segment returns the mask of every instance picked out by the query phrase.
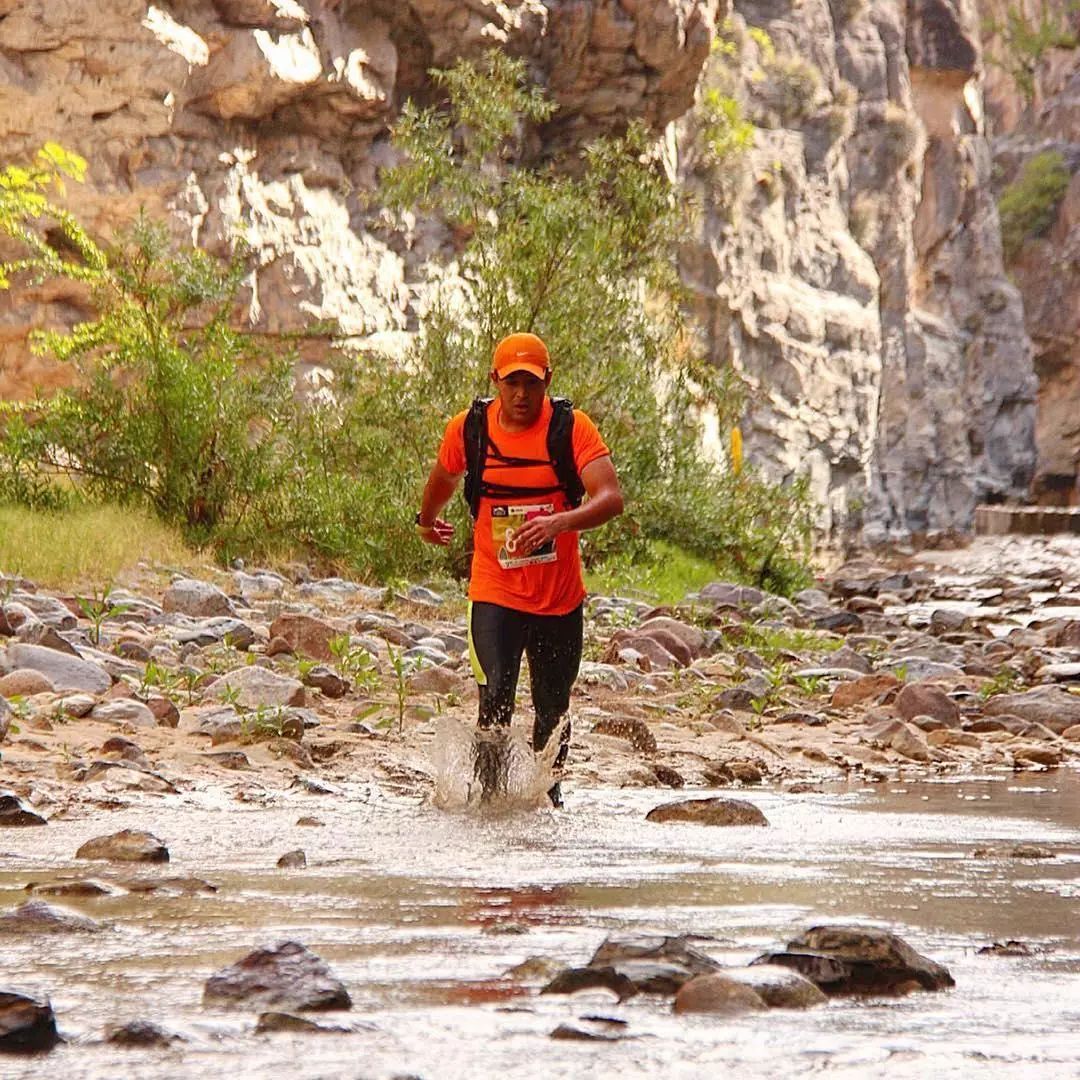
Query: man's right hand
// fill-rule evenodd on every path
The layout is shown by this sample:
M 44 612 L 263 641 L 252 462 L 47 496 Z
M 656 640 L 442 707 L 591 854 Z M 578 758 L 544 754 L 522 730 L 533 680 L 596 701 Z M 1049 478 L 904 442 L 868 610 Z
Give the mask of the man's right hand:
M 433 525 L 426 527 L 417 524 L 417 533 L 424 542 L 437 546 L 448 546 L 455 531 L 454 526 L 449 522 L 441 518 L 436 518 Z

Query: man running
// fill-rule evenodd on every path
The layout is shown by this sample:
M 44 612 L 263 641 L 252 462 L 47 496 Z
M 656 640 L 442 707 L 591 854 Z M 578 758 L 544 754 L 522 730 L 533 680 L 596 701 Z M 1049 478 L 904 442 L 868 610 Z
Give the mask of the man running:
M 438 516 L 464 475 L 474 523 L 469 612 L 470 659 L 479 688 L 479 728 L 486 729 L 510 725 L 523 651 L 528 658 L 534 715 L 533 751 L 541 752 L 567 712 L 582 653 L 584 588 L 578 541 L 579 532 L 598 527 L 623 512 L 623 496 L 608 449 L 589 416 L 546 394 L 553 374 L 546 344 L 533 333 L 515 333 L 501 340 L 494 352 L 491 379 L 498 395 L 489 401 L 479 400 L 449 421 L 416 516 L 416 529 L 424 541 L 445 547 L 453 536 L 453 525 Z M 564 723 L 555 767 L 566 762 L 570 732 Z M 553 806 L 563 805 L 558 782 L 548 792 Z

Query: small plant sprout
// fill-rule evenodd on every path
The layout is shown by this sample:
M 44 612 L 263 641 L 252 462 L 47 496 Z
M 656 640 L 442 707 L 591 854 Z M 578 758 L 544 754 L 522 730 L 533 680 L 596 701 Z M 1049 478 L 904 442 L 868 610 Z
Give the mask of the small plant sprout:
M 100 591 L 95 588 L 90 598 L 78 597 L 78 603 L 80 608 L 90 624 L 88 631 L 88 637 L 92 645 L 96 647 L 101 643 L 101 630 L 103 622 L 129 609 L 130 604 L 122 603 L 115 603 L 110 599 L 111 591 L 111 586 L 105 585 Z

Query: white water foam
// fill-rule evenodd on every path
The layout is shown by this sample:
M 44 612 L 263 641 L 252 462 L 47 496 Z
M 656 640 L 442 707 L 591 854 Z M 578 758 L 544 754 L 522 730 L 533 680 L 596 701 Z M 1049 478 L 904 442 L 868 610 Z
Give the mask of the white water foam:
M 432 757 L 435 779 L 432 803 L 443 810 L 478 808 L 500 810 L 551 807 L 547 792 L 560 779 L 560 772 L 554 766 L 566 720 L 556 730 L 541 753 L 533 753 L 526 725 L 515 723 L 508 728 L 483 730 L 453 717 L 444 716 L 438 721 Z

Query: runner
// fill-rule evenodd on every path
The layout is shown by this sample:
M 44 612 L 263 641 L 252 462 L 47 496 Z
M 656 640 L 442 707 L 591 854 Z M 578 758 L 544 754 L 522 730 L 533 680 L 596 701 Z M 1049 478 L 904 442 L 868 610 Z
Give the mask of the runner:
M 505 728 L 510 724 L 523 651 L 528 658 L 534 715 L 533 751 L 542 751 L 566 715 L 582 652 L 584 587 L 578 541 L 579 532 L 602 525 L 622 512 L 623 497 L 609 451 L 591 419 L 564 400 L 547 396 L 552 374 L 547 347 L 537 335 L 517 332 L 502 340 L 495 349 L 491 379 L 498 394 L 491 400 L 480 399 L 450 420 L 423 492 L 415 527 L 424 541 L 445 547 L 451 540 L 454 526 L 438 516 L 463 476 L 474 523 L 469 599 L 469 644 L 473 671 L 479 687 L 479 728 Z M 565 764 L 570 734 L 568 721 L 563 727 L 555 768 Z M 557 781 L 548 793 L 553 806 L 562 806 L 561 786 Z

